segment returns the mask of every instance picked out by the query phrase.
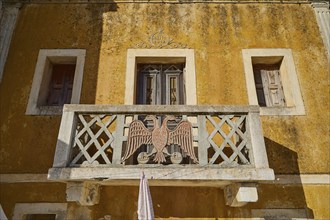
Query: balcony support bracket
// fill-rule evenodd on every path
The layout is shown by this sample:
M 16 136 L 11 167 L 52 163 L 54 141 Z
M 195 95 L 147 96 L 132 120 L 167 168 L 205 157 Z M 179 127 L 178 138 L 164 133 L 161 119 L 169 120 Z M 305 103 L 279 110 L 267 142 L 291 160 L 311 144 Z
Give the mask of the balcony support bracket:
M 234 183 L 236 184 L 231 184 L 225 187 L 224 190 L 224 194 L 226 202 L 226 205 L 228 205 L 232 207 L 240 207 L 245 205 L 250 202 L 257 202 L 258 200 L 257 188 L 255 183 Z
M 67 182 L 66 195 L 67 201 L 73 202 L 77 202 L 79 205 L 84 206 L 91 206 L 99 203 L 100 193 L 100 188 L 98 184 L 87 182 L 69 182 L 68 184 Z

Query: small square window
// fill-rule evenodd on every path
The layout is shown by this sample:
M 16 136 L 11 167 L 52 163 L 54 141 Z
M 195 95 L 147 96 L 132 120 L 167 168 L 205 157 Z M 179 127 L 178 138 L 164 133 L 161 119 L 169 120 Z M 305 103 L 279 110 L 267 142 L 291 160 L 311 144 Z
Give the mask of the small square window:
M 34 76 L 26 113 L 28 115 L 54 115 L 61 114 L 63 105 L 66 104 L 78 104 L 80 100 L 85 54 L 85 50 L 79 49 L 43 49 L 40 50 Z
M 289 49 L 244 49 L 242 50 L 246 81 L 249 103 L 251 105 L 258 105 L 261 107 L 260 112 L 261 115 L 304 115 L 305 111 L 300 90 L 300 88 L 291 50 Z

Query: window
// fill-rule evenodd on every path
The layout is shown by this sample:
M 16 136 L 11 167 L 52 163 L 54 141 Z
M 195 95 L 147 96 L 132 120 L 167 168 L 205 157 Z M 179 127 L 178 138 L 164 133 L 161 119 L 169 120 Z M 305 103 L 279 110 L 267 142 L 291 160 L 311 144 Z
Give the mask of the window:
M 68 103 L 76 104 L 80 102 L 80 97 L 83 73 L 85 54 L 85 50 L 79 49 L 41 49 L 39 53 L 28 104 L 26 114 L 31 115 L 50 115 L 61 114 L 62 108 L 64 104 L 70 104 Z
M 67 204 L 65 203 L 17 203 L 14 209 L 13 220 L 49 220 L 54 219 L 59 220 L 66 219 L 67 215 Z
M 137 97 L 136 104 L 162 104 L 173 105 L 184 104 L 183 87 L 183 79 L 184 63 L 172 64 L 138 64 L 138 68 L 137 93 L 136 91 Z
M 180 104 L 197 105 L 196 88 L 195 69 L 194 50 L 190 49 L 128 49 L 127 59 L 126 74 L 125 104 L 129 105 L 134 104 L 147 104 L 148 102 L 151 104 Z
M 246 79 L 249 102 L 250 105 L 258 105 L 262 108 L 260 111 L 261 115 L 304 115 L 305 111 L 300 91 L 300 89 L 291 51 L 290 49 L 242 49 L 245 74 Z

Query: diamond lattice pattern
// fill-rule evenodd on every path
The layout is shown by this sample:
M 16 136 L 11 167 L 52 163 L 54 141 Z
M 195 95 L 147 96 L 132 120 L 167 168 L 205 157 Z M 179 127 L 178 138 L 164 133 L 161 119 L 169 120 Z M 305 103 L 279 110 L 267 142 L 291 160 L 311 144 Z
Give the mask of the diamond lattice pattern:
M 208 140 L 210 144 L 209 153 L 209 164 L 232 165 L 245 164 L 249 164 L 248 149 L 247 145 L 248 141 L 245 128 L 246 120 L 246 115 L 239 116 L 229 115 L 220 115 L 218 116 L 207 116 L 208 126 L 209 133 Z
M 71 165 L 76 165 L 80 164 L 85 165 L 111 164 L 112 159 L 113 146 L 114 139 L 113 132 L 115 127 L 114 123 L 116 120 L 116 116 L 104 115 L 88 115 L 78 114 L 77 120 L 76 133 L 74 140 L 74 144 Z

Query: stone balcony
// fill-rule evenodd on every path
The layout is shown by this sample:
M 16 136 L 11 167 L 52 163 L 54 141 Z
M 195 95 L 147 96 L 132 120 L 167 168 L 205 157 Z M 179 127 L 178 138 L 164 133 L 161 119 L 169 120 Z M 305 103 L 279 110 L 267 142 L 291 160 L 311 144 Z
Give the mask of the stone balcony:
M 184 106 L 112 105 L 64 105 L 62 119 L 57 142 L 53 166 L 48 173 L 48 179 L 68 183 L 68 201 L 77 201 L 84 205 L 91 205 L 97 203 L 97 197 L 91 200 L 88 196 L 91 189 L 98 191 L 98 185 L 138 185 L 142 170 L 148 179 L 150 185 L 159 186 L 198 186 L 223 188 L 227 204 L 233 206 L 241 206 L 249 202 L 254 202 L 258 200 L 256 185 L 259 182 L 274 180 L 274 172 L 269 167 L 260 119 L 258 106 Z M 156 127 L 166 132 L 156 136 Z M 158 151 L 164 156 L 162 160 L 158 160 L 156 155 Z M 165 143 L 159 148 L 159 142 Z

